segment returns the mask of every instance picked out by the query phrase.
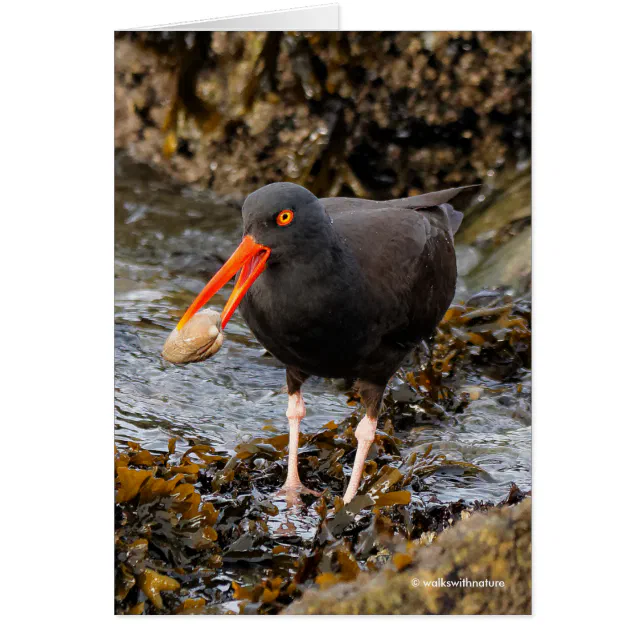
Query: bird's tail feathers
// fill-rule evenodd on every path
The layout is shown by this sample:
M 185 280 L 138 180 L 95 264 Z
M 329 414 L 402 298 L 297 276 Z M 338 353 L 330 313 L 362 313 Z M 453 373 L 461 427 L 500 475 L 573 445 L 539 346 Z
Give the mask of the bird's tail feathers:
M 438 207 L 444 212 L 447 217 L 448 222 L 451 234 L 453 238 L 458 230 L 462 222 L 464 216 L 462 212 L 458 211 L 450 204 L 443 204 Z
M 425 194 L 386 201 L 388 205 L 404 208 L 417 209 L 426 209 L 445 204 L 463 191 L 466 190 L 480 187 L 480 184 L 463 186 Z

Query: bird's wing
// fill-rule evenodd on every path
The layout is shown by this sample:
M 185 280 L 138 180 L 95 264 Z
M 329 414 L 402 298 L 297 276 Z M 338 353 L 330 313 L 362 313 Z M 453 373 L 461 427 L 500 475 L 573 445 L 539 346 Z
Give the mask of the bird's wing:
M 372 315 L 396 319 L 404 321 L 410 313 L 411 293 L 416 291 L 418 280 L 424 280 L 428 244 L 439 255 L 442 251 L 442 245 L 433 244 L 431 240 L 440 235 L 447 237 L 441 221 L 434 223 L 423 213 L 397 207 L 368 208 L 352 207 L 347 210 L 337 209 L 332 216 L 336 230 L 357 261 L 361 273 L 365 278 L 369 292 L 368 299 L 373 307 Z
M 401 199 L 393 202 L 373 202 L 357 199 L 321 199 L 332 219 L 334 226 L 356 259 L 367 282 L 368 300 L 371 304 L 370 317 L 378 322 L 374 327 L 384 332 L 388 338 L 380 341 L 405 345 L 409 340 L 412 344 L 422 337 L 431 334 L 452 300 L 456 278 L 456 264 L 453 243 L 453 231 L 457 228 L 461 215 L 447 204 L 429 205 L 436 202 L 428 199 L 419 203 L 418 198 L 412 198 L 401 208 Z M 444 197 L 449 191 L 452 197 L 458 193 L 458 189 L 443 192 Z
M 354 198 L 325 198 L 319 199 L 332 219 L 335 215 L 348 215 L 362 213 L 373 213 L 384 210 L 390 211 L 391 215 L 398 210 L 410 210 L 426 212 L 431 223 L 441 227 L 445 224 L 452 238 L 453 238 L 463 220 L 463 214 L 452 207 L 448 202 L 465 190 L 476 188 L 479 185 L 472 185 L 458 187 L 410 197 L 385 201 L 377 201 Z
M 391 200 L 384 202 L 379 202 L 388 204 L 392 206 L 400 207 L 408 209 L 424 209 L 448 203 L 450 201 L 460 193 L 465 190 L 480 187 L 476 184 L 474 185 L 462 186 L 405 198 Z

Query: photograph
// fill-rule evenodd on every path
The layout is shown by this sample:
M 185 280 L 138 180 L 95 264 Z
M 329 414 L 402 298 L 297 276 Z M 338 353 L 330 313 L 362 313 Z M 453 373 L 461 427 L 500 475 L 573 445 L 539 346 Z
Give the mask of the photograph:
M 532 31 L 208 31 L 114 31 L 114 615 L 532 615 Z

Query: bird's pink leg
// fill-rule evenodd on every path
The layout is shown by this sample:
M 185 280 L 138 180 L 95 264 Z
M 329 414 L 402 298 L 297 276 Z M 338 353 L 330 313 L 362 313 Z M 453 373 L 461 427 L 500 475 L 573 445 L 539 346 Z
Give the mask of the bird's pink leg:
M 287 478 L 282 489 L 286 491 L 300 491 L 303 487 L 299 477 L 298 466 L 299 429 L 301 420 L 306 416 L 306 410 L 303 397 L 300 391 L 289 395 L 288 405 L 286 415 L 289 422 L 289 446 Z
M 345 504 L 349 503 L 356 494 L 359 488 L 364 467 L 369 450 L 374 440 L 376 431 L 377 422 L 377 418 L 372 418 L 367 415 L 365 415 L 358 425 L 355 433 L 358 443 L 357 451 L 351 476 L 348 486 L 343 499 Z

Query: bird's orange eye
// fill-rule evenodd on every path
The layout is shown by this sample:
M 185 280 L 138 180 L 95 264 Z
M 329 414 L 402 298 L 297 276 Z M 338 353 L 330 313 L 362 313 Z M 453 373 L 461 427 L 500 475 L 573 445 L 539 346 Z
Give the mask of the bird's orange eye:
M 287 226 L 292 222 L 294 215 L 293 211 L 287 209 L 281 211 L 277 216 L 277 224 L 281 226 Z

